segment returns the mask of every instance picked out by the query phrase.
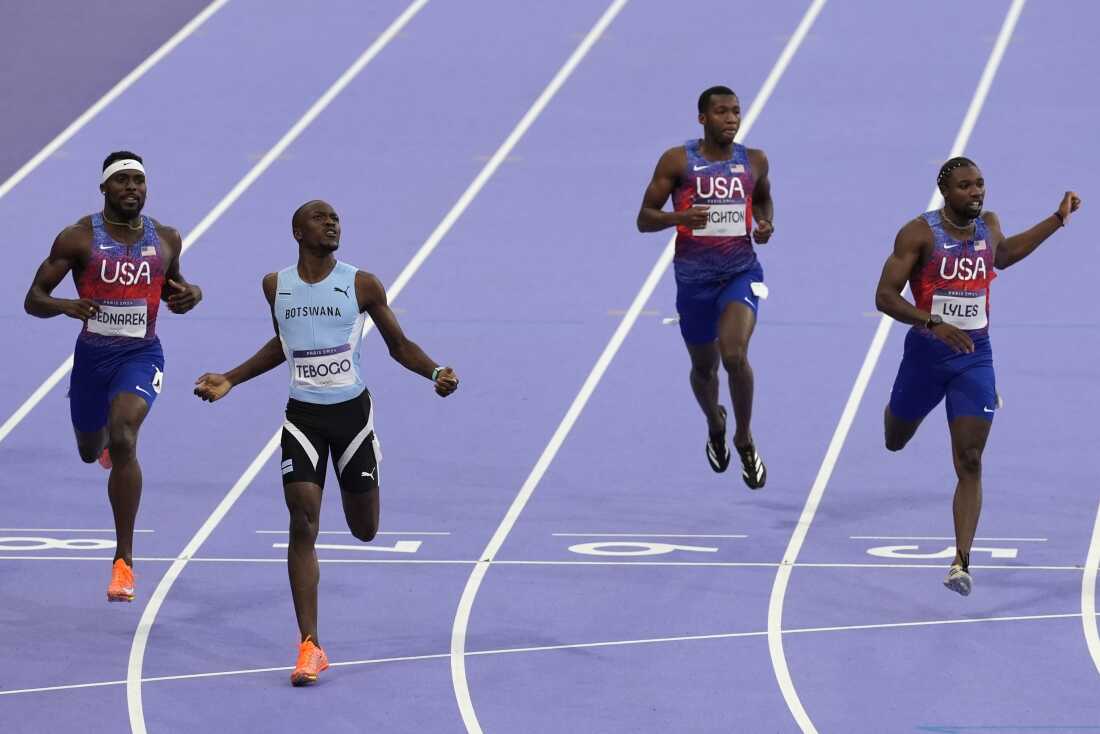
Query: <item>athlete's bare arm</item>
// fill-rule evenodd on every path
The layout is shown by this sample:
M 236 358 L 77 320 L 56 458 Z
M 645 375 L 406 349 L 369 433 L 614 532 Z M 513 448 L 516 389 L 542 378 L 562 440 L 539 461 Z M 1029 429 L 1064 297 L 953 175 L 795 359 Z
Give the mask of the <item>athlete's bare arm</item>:
M 285 356 L 278 333 L 278 324 L 274 314 L 274 307 L 277 283 L 277 273 L 270 273 L 264 276 L 262 283 L 263 291 L 270 308 L 275 335 L 251 357 L 243 363 L 225 373 L 205 373 L 196 380 L 194 393 L 203 400 L 213 402 L 225 396 L 234 386 L 267 372 L 285 362 Z
M 370 316 L 386 344 L 392 358 L 406 368 L 429 379 L 438 366 L 417 344 L 406 337 L 388 303 L 388 298 L 384 288 L 375 275 L 359 270 L 356 274 L 355 285 L 360 312 L 366 312 Z M 435 391 L 441 396 L 446 397 L 457 389 L 459 381 L 453 369 L 448 366 L 439 370 L 435 378 Z
M 656 232 L 674 226 L 683 225 L 693 229 L 700 229 L 706 226 L 708 206 L 696 206 L 680 212 L 667 212 L 663 209 L 687 165 L 687 154 L 683 145 L 667 150 L 659 160 L 651 180 L 645 191 L 641 208 L 637 217 L 637 227 L 640 232 Z
M 923 263 L 934 246 L 931 229 L 922 219 L 914 219 L 905 225 L 897 235 L 893 251 L 885 262 L 876 291 L 875 303 L 878 310 L 896 320 L 906 324 L 914 325 L 927 323 L 932 314 L 921 310 L 902 297 L 901 293 L 914 270 Z M 963 331 L 944 322 L 935 326 L 933 332 L 935 336 L 959 352 L 974 352 L 974 346 L 970 337 Z
M 24 307 L 28 314 L 42 318 L 47 318 L 62 314 L 84 321 L 95 316 L 99 307 L 91 300 L 82 298 L 72 299 L 54 298 L 51 293 L 71 271 L 77 276 L 90 258 L 92 238 L 89 225 L 83 220 L 66 228 L 56 238 L 47 257 L 38 268 L 25 298 Z
M 752 197 L 752 214 L 755 224 L 753 239 L 756 244 L 763 244 L 767 243 L 774 231 L 774 210 L 770 187 L 769 170 L 769 162 L 763 150 L 751 148 L 747 150 L 755 181 Z
M 1081 200 L 1075 192 L 1070 191 L 1065 193 L 1057 209 L 1057 214 L 1052 214 L 1024 232 L 1005 238 L 998 218 L 994 212 L 986 212 L 982 216 L 994 235 L 994 266 L 999 269 L 1005 269 L 1028 256 L 1061 227 L 1068 223 L 1070 216 L 1080 208 Z
M 175 229 L 155 222 L 156 229 L 166 255 L 167 263 L 165 283 L 161 296 L 171 312 L 179 314 L 186 313 L 202 300 L 202 292 L 200 287 L 188 282 L 181 273 L 180 260 L 183 248 L 180 233 Z

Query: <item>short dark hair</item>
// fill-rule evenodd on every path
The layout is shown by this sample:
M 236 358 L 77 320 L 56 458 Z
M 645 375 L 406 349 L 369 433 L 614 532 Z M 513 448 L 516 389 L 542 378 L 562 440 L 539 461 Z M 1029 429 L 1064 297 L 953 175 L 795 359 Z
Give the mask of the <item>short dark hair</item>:
M 129 160 L 131 159 L 143 164 L 143 159 L 138 155 L 130 151 L 123 150 L 110 153 L 105 159 L 101 170 L 105 170 L 113 163 L 120 160 Z
M 706 112 L 708 108 L 711 96 L 718 96 L 729 95 L 736 96 L 735 92 L 727 86 L 717 85 L 709 88 L 703 91 L 698 100 L 698 112 L 701 114 Z
M 299 218 L 303 213 L 306 208 L 321 201 L 322 200 L 314 199 L 306 202 L 297 208 L 292 215 L 292 230 L 298 227 Z
M 962 156 L 958 156 L 950 159 L 943 164 L 940 169 L 937 178 L 937 185 L 940 189 L 944 188 L 952 172 L 958 168 L 970 166 L 977 168 L 977 164 L 970 159 Z

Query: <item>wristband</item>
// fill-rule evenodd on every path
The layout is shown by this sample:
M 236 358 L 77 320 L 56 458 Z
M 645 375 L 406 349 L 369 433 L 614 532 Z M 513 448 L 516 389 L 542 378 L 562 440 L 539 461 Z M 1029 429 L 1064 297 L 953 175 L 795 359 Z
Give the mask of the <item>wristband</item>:
M 431 380 L 434 382 L 437 380 L 438 374 L 445 368 L 438 366 L 433 369 L 431 376 Z
M 1065 220 L 1063 216 L 1059 211 L 1055 211 L 1054 216 L 1058 218 L 1061 227 L 1065 227 Z

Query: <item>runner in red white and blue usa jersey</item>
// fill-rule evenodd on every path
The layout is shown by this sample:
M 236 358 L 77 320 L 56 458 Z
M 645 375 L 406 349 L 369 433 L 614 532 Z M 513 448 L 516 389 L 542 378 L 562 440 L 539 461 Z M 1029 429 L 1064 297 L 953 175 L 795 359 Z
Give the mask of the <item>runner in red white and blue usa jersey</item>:
M 888 450 L 900 451 L 915 433 L 921 422 L 941 401 L 945 402 L 957 481 L 953 505 L 956 545 L 954 561 L 943 584 L 966 597 L 973 587 L 968 562 L 981 508 L 981 472 L 983 452 L 999 403 L 989 333 L 989 289 L 998 269 L 1004 269 L 1024 258 L 1067 222 L 1082 202 L 1074 192 L 1066 192 L 1055 212 L 1033 227 L 1012 237 L 1005 237 L 996 214 L 984 211 L 985 181 L 975 162 L 958 156 L 943 164 L 936 180 L 944 201 L 943 208 L 925 213 L 906 224 L 897 235 L 893 251 L 884 266 L 875 297 L 879 311 L 912 327 L 905 339 L 904 353 L 885 413 L 885 443 Z M 900 294 L 908 281 L 916 303 L 911 303 Z
M 162 298 L 173 313 L 186 313 L 202 299 L 201 289 L 181 276 L 179 261 L 183 243 L 177 231 L 141 214 L 148 191 L 143 159 L 127 150 L 109 154 L 103 165 L 99 189 L 105 198 L 102 211 L 86 216 L 57 235 L 49 255 L 36 272 L 25 301 L 25 311 L 42 319 L 64 314 L 83 323 L 76 342 L 69 388 L 70 410 L 79 453 L 84 462 L 96 462 L 111 470 L 108 487 L 116 528 L 116 553 L 107 595 L 109 601 L 132 601 L 134 597 L 132 546 L 134 525 L 142 487 L 141 471 L 136 454 L 137 435 L 144 419 L 163 386 L 164 357 L 155 326 Z M 77 299 L 56 298 L 51 293 L 71 273 L 77 289 Z
M 701 93 L 697 105 L 703 137 L 669 149 L 661 156 L 643 199 L 636 226 L 644 233 L 676 227 L 674 266 L 680 330 L 691 360 L 690 385 L 708 424 L 705 454 L 712 470 L 724 473 L 732 457 L 726 442 L 727 413 L 719 400 L 719 365 L 727 372 L 735 423 L 733 443 L 741 459 L 743 480 L 753 490 L 765 485 L 767 470 L 754 444 L 750 426 L 753 402 L 753 373 L 747 358 L 748 345 L 755 326 L 760 300 L 768 297 L 754 245 L 768 243 L 773 231 L 773 214 L 768 161 L 763 151 L 734 142 L 741 123 L 741 101 L 729 87 L 714 86 Z M 673 212 L 662 209 L 671 196 Z

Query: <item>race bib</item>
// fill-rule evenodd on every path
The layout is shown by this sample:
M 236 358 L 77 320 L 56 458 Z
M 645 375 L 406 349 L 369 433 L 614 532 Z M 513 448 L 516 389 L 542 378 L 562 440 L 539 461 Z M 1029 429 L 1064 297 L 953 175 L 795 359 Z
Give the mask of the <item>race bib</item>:
M 739 204 L 720 204 L 710 205 L 707 214 L 707 223 L 704 228 L 693 230 L 693 235 L 698 236 L 723 237 L 734 237 L 743 236 L 747 234 L 746 221 L 746 206 L 743 202 Z
M 986 296 L 985 292 L 941 291 L 933 294 L 931 313 L 942 317 L 944 322 L 963 330 L 975 330 L 987 327 Z
M 356 383 L 356 375 L 353 362 L 353 353 L 350 345 L 346 344 L 340 346 L 324 349 L 293 351 L 292 358 L 293 381 L 296 386 L 306 388 L 327 388 L 348 386 Z
M 146 300 L 138 299 L 136 300 L 114 300 L 96 301 L 99 310 L 95 317 L 87 320 L 87 330 L 92 333 L 108 336 L 114 336 L 142 338 L 146 336 L 148 321 L 148 306 Z

